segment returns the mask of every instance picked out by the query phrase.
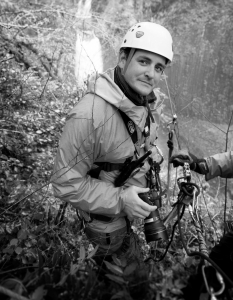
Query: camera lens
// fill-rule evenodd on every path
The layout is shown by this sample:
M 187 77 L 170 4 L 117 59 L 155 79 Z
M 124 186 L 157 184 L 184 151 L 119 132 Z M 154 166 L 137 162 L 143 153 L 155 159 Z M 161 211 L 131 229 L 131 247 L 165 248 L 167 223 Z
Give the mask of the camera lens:
M 152 212 L 151 213 L 144 221 L 144 225 L 145 235 L 147 243 L 154 241 L 157 241 L 162 239 L 164 240 L 168 240 L 168 236 L 167 231 L 165 226 L 160 218 L 160 216 L 158 210 L 156 210 Z
M 160 218 L 159 212 L 160 211 L 156 210 L 152 212 L 151 212 L 149 216 L 144 220 L 144 230 L 147 243 L 154 241 L 157 241 L 161 239 L 166 240 L 168 240 L 168 236 L 165 225 L 164 225 L 162 220 Z M 150 205 L 154 204 L 158 207 L 161 207 L 161 198 L 156 198 L 158 197 L 154 194 L 153 193 L 151 198 L 148 193 L 140 193 L 139 196 L 142 200 Z M 151 199 L 152 201 L 149 200 Z

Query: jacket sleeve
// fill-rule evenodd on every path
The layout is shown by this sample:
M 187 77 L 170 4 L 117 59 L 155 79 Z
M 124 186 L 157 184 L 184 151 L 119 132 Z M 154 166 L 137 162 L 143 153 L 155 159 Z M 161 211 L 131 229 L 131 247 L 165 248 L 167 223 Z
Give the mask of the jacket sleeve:
M 233 178 L 233 151 L 228 151 L 230 152 L 221 153 L 205 158 L 209 169 L 209 173 L 205 176 L 207 181 L 218 176 L 222 177 L 223 178 Z
M 102 133 L 102 127 L 93 130 L 93 119 L 82 118 L 78 118 L 74 115 L 68 119 L 64 128 L 60 141 L 57 154 L 55 160 L 53 174 L 51 183 L 53 185 L 55 197 L 70 203 L 76 208 L 83 210 L 83 211 L 107 215 L 115 215 L 120 213 L 123 209 L 123 202 L 120 196 L 123 187 L 115 188 L 111 182 L 106 182 L 90 177 L 87 173 L 91 168 L 98 155 L 101 151 L 100 147 L 103 147 L 101 139 Z

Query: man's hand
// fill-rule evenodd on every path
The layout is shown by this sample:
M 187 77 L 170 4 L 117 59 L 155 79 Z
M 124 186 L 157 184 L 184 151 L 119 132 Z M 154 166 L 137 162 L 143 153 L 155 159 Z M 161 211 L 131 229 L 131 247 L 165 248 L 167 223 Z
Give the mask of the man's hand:
M 194 163 L 194 161 L 190 155 L 190 153 L 185 149 L 177 151 L 175 154 L 172 155 L 170 159 L 170 163 L 172 163 L 175 168 L 179 166 L 183 166 L 185 162 L 189 163 L 190 165 Z M 198 159 L 195 156 L 196 160 Z
M 170 159 L 170 163 L 172 163 L 175 168 L 179 166 L 183 166 L 185 162 L 189 163 L 190 165 L 190 169 L 200 174 L 204 175 L 208 173 L 209 171 L 206 161 L 204 158 L 198 159 L 200 158 L 198 158 L 187 150 L 185 149 L 177 151 L 174 155 L 172 155 Z
M 152 206 L 143 201 L 138 195 L 140 193 L 144 193 L 149 191 L 149 188 L 142 188 L 134 186 L 131 186 L 124 190 L 121 196 L 124 203 L 124 210 L 123 210 L 127 215 L 128 219 L 131 221 L 135 218 L 140 218 L 144 219 L 149 216 L 149 214 L 153 211 L 157 209 L 157 207 L 156 206 Z

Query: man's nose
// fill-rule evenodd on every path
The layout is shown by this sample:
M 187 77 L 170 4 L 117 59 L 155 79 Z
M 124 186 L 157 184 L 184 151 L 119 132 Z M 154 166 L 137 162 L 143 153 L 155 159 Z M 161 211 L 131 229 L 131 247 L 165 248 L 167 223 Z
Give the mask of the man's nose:
M 148 66 L 148 67 L 145 73 L 145 76 L 151 79 L 155 77 L 155 70 L 153 66 Z

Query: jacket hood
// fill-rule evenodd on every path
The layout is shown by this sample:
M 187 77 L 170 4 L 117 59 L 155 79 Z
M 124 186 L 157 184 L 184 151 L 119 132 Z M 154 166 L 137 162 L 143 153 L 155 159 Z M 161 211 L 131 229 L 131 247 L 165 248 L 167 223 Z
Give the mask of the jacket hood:
M 144 106 L 137 106 L 131 101 L 127 98 L 118 86 L 114 81 L 114 69 L 110 69 L 105 72 L 100 74 L 96 74 L 92 76 L 88 83 L 87 93 L 92 93 L 97 95 L 102 98 L 109 103 L 119 109 L 123 112 L 138 126 L 141 131 L 143 132 L 148 112 Z

